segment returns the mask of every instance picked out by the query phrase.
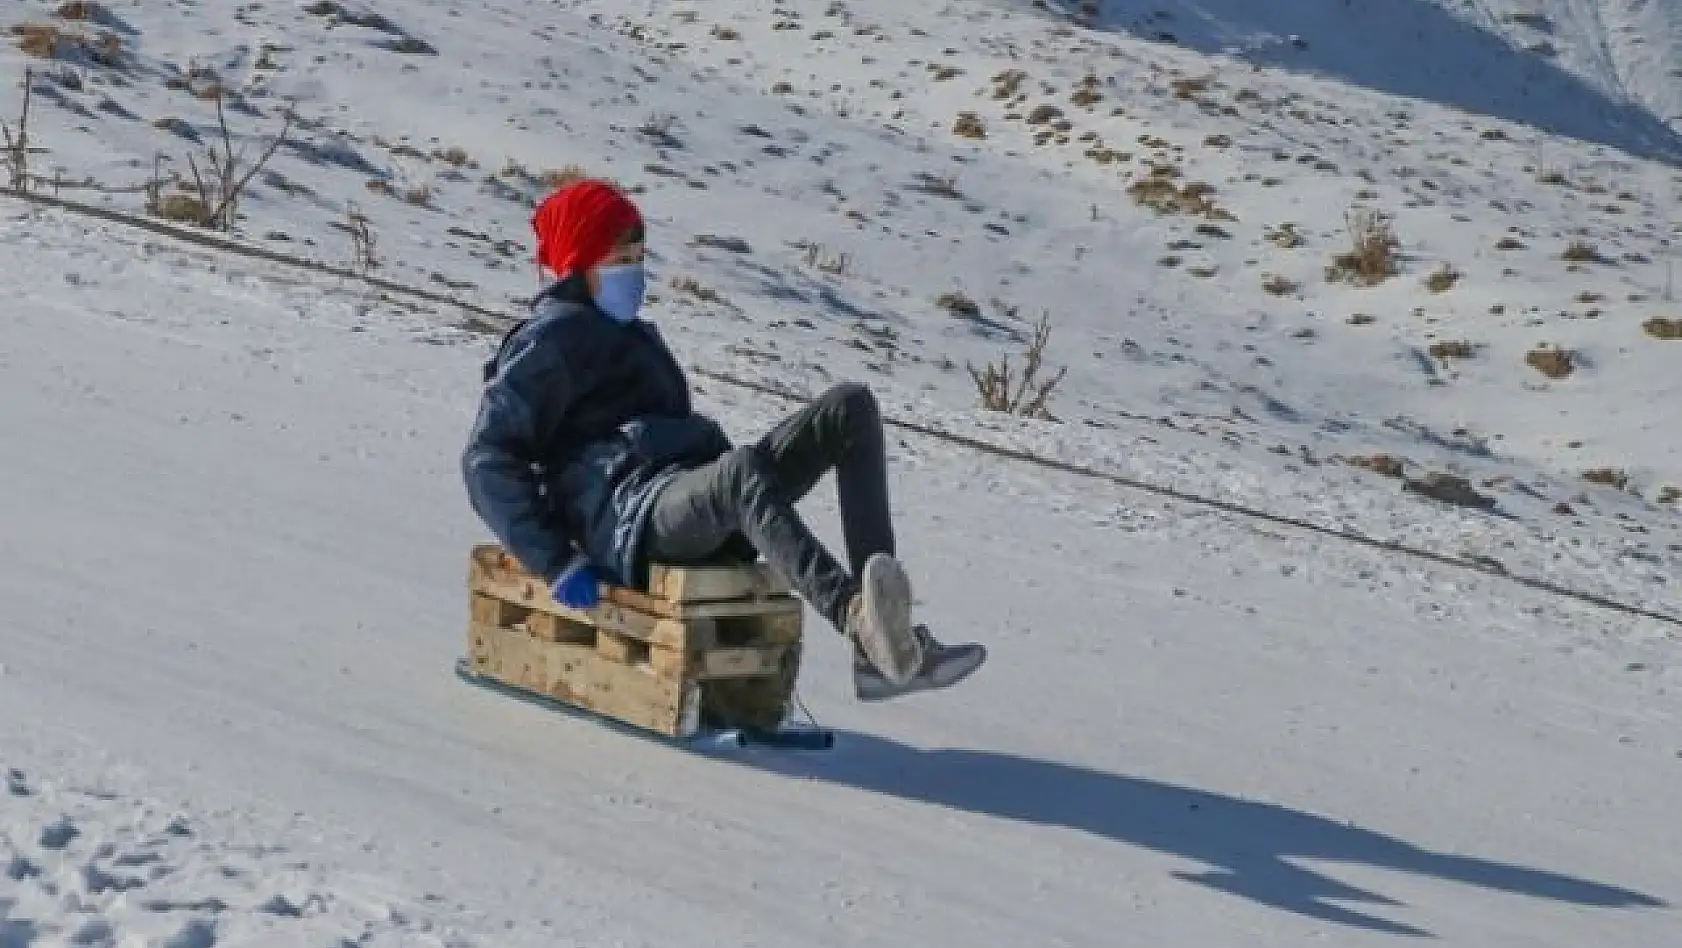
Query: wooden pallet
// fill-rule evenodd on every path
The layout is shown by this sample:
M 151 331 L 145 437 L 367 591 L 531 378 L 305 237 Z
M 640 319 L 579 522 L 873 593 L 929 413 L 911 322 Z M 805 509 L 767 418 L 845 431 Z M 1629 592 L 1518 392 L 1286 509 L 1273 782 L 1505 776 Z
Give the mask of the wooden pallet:
M 473 673 L 669 736 L 691 736 L 702 726 L 773 728 L 784 718 L 798 672 L 802 645 L 802 603 L 763 564 L 689 567 L 653 566 L 647 592 L 605 586 L 598 607 L 578 611 L 555 602 L 544 583 L 495 543 L 473 547 L 468 578 L 470 609 L 467 657 Z

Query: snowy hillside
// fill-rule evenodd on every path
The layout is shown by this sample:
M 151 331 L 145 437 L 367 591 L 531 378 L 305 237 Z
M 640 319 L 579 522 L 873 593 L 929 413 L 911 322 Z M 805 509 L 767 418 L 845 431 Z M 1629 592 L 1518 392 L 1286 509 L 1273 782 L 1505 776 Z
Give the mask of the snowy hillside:
M 193 212 L 192 174 L 221 143 L 214 92 L 246 157 L 262 154 L 294 102 L 297 117 L 236 208 L 238 240 L 420 287 L 513 315 L 537 284 L 527 241 L 530 203 L 571 166 L 632 185 L 652 222 L 659 319 L 696 374 L 700 404 L 745 438 L 789 406 L 725 378 L 809 393 L 838 378 L 867 380 L 897 421 L 893 489 L 922 610 L 941 635 L 986 640 L 994 661 L 962 690 L 884 706 L 854 704 L 839 644 L 814 637 L 801 694 L 843 737 L 833 754 L 709 761 L 465 689 L 448 672 L 464 641 L 466 550 L 485 535 L 467 508 L 456 463 L 490 338 L 464 310 L 0 195 L 0 602 L 0 766 L 13 771 L 0 813 L 0 944 L 999 945 L 1386 943 L 1427 933 L 1453 945 L 1671 945 L 1682 926 L 1682 842 L 1669 800 L 1682 768 L 1678 721 L 1682 450 L 1671 436 L 1682 328 L 1672 286 L 1676 3 L 1105 3 L 1085 13 L 1004 1 L 920 7 L 870 0 L 781 3 L 30 3 L 0 11 L 0 77 L 35 69 L 27 122 L 31 190 L 141 214 L 159 172 L 158 211 Z M 1051 419 L 982 411 L 968 366 L 1021 360 L 1044 316 Z M 6 78 L 0 116 L 15 136 L 25 96 Z M 813 521 L 839 536 L 823 489 Z

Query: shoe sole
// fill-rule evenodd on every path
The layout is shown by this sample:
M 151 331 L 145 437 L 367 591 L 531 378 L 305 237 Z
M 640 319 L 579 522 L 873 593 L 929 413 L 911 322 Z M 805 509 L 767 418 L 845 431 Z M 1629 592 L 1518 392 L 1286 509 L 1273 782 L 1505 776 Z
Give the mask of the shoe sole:
M 883 677 L 896 686 L 903 685 L 920 669 L 923 657 L 919 645 L 912 632 L 910 610 L 912 594 L 909 580 L 898 560 L 879 554 L 867 560 L 861 581 L 863 591 L 860 645 L 869 660 Z
M 855 695 L 859 700 L 869 702 L 886 700 L 906 695 L 949 688 L 965 680 L 986 662 L 987 654 L 985 647 L 978 644 L 967 648 L 971 658 L 963 662 L 949 662 L 938 665 L 936 674 L 928 678 L 916 678 L 904 684 L 896 686 L 874 676 L 863 679 L 855 678 Z

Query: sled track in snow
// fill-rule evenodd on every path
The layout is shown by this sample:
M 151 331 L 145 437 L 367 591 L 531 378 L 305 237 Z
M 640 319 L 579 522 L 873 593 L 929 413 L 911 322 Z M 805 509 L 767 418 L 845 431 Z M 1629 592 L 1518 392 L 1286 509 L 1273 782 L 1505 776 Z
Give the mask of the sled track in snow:
M 1259 521 L 1349 542 L 1356 545 L 1509 580 L 1524 587 L 1634 617 L 1648 618 L 1682 628 L 1682 618 L 1536 577 L 1510 572 L 1497 559 L 1455 556 L 1191 492 L 1002 445 L 884 414 L 884 425 L 985 454 L 1095 480 Z M 506 314 L 465 300 L 357 271 L 248 244 L 209 232 L 188 229 L 127 212 L 35 193 L 0 187 L 0 196 L 130 227 L 232 255 L 263 260 L 313 272 L 361 282 L 375 288 L 440 305 L 455 307 L 471 316 L 459 326 L 473 332 L 500 334 L 513 322 Z M 808 397 L 795 391 L 692 365 L 694 374 L 737 388 L 800 403 Z

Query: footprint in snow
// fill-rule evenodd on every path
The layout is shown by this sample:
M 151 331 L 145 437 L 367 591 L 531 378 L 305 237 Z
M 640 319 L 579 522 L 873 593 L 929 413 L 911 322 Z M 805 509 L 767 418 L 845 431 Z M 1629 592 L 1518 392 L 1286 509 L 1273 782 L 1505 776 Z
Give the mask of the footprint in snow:
M 215 923 L 201 919 L 193 919 L 188 922 L 178 931 L 163 942 L 160 948 L 214 948 L 216 943 Z
M 291 918 L 301 918 L 303 914 L 302 910 L 283 895 L 277 894 L 259 906 L 257 911 L 276 916 Z
M 68 941 L 73 945 L 89 948 L 111 948 L 116 945 L 115 929 L 109 922 L 98 918 L 88 920 L 73 933 Z
M 81 833 L 67 817 L 61 817 L 58 821 L 43 827 L 38 842 L 41 847 L 50 850 L 63 850 Z

